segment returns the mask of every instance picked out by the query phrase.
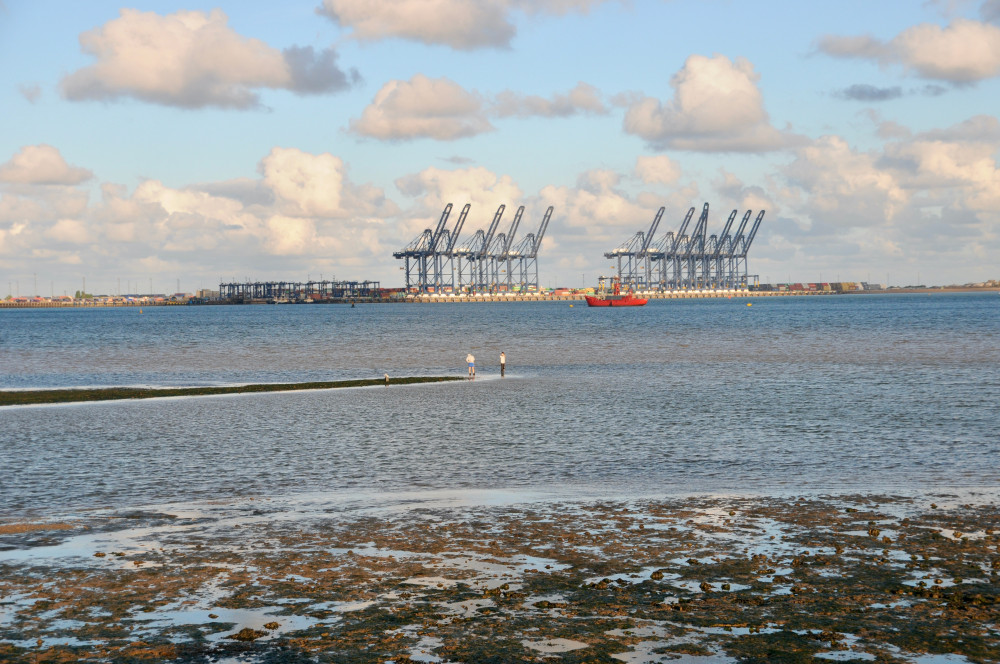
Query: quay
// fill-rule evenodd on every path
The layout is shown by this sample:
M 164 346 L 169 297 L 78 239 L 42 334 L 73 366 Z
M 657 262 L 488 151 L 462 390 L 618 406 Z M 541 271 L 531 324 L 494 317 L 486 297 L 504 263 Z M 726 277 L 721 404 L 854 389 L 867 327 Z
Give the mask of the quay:
M 585 301 L 584 293 L 572 293 L 557 295 L 544 293 L 540 294 L 532 293 L 527 294 L 513 293 L 478 294 L 426 294 L 408 295 L 403 301 L 410 303 L 462 303 L 485 302 L 540 302 L 563 301 L 571 302 Z M 704 289 L 706 290 L 658 291 L 637 292 L 635 295 L 649 299 L 747 298 L 766 297 L 834 295 L 839 293 L 832 291 L 752 291 L 746 290 Z
M 363 304 L 403 304 L 503 302 L 585 302 L 585 294 L 581 292 L 559 294 L 545 293 L 417 294 L 404 295 L 397 292 L 383 296 L 372 294 L 361 297 L 332 297 L 324 299 L 285 299 L 279 300 L 259 298 L 208 299 L 194 298 L 175 300 L 147 300 L 137 301 L 112 299 L 40 300 L 34 301 L 0 300 L 0 309 L 49 308 L 69 309 L 80 308 L 132 308 L 197 305 L 235 305 L 332 304 L 348 305 Z M 833 295 L 838 293 L 834 291 L 753 291 L 745 290 L 706 289 L 700 290 L 658 291 L 641 292 L 637 294 L 649 299 L 744 298 L 814 295 Z
M 173 300 L 158 301 L 154 300 L 144 301 L 110 301 L 95 299 L 46 300 L 32 301 L 0 300 L 0 309 L 9 308 L 23 309 L 28 308 L 59 308 L 63 309 L 84 308 L 118 308 L 122 307 L 137 308 L 186 305 L 187 301 Z
M 55 308 L 68 309 L 79 308 L 152 307 L 198 305 L 337 304 L 343 305 L 380 304 L 502 303 L 509 302 L 585 302 L 585 292 L 551 293 L 521 293 L 437 294 L 433 293 L 405 294 L 397 292 L 370 294 L 366 297 L 333 297 L 325 299 L 300 299 L 274 300 L 254 298 L 240 299 L 217 299 L 194 298 L 177 300 L 115 301 L 99 299 L 51 301 L 23 301 L 0 300 L 0 309 L 41 308 Z M 783 290 L 699 289 L 667 291 L 638 291 L 637 295 L 651 300 L 660 299 L 750 298 L 855 294 L 877 295 L 882 294 L 917 294 L 969 292 L 1000 292 L 1000 285 L 992 283 L 982 285 L 917 288 L 887 288 L 850 291 L 828 290 Z

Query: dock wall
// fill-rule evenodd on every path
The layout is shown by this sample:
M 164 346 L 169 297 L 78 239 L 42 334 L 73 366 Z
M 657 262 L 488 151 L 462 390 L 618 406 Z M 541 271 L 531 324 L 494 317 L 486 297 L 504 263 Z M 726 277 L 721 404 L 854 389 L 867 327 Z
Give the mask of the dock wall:
M 312 302 L 290 302 L 286 304 L 360 304 L 378 303 L 395 304 L 400 303 L 421 304 L 466 303 L 489 302 L 493 303 L 516 302 L 583 302 L 585 298 L 582 294 L 553 295 L 549 294 L 497 294 L 451 295 L 422 294 L 398 298 L 373 299 L 369 298 L 343 298 Z M 757 291 L 696 290 L 643 293 L 637 294 L 650 300 L 661 299 L 744 298 L 837 295 L 835 291 Z M 0 308 L 35 308 L 144 307 L 183 306 L 189 303 L 184 301 L 134 302 L 77 301 L 73 302 L 20 302 L 0 301 Z M 234 301 L 211 300 L 196 302 L 201 305 L 253 304 L 274 304 L 265 300 Z
M 424 294 L 409 296 L 404 301 L 408 303 L 422 303 L 426 304 L 443 303 L 504 302 L 541 302 L 562 301 L 573 302 L 586 300 L 581 294 L 555 295 L 526 294 L 462 295 L 432 295 Z M 756 291 L 696 290 L 694 291 L 675 291 L 644 293 L 636 293 L 637 296 L 652 300 L 659 299 L 743 298 L 796 296 L 809 295 L 835 295 L 834 291 Z

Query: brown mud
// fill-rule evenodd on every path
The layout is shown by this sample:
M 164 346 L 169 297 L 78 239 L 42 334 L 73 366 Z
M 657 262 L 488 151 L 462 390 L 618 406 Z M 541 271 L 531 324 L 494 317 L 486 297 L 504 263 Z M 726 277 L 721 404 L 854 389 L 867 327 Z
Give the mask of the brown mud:
M 741 498 L 712 497 L 593 503 L 533 503 L 498 507 L 414 508 L 388 513 L 336 514 L 306 519 L 270 512 L 264 500 L 244 517 L 215 522 L 195 516 L 147 513 L 55 523 L 47 533 L 45 523 L 0 526 L 0 662 L 210 662 L 632 662 L 999 662 L 1000 654 L 1000 532 L 995 493 L 983 498 L 936 497 L 937 503 L 905 497 Z

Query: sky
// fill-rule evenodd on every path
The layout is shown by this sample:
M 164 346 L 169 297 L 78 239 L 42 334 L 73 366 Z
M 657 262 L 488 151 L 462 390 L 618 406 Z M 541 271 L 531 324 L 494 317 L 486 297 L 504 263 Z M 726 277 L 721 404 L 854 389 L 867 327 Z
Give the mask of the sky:
M 766 213 L 749 253 L 748 270 L 763 282 L 843 281 L 943 285 L 1000 278 L 1000 0 L 854 1 L 820 3 L 756 0 L 356 0 L 156 2 L 0 0 L 0 296 L 67 293 L 188 292 L 235 280 L 375 280 L 385 287 L 403 286 L 402 262 L 391 256 L 438 220 L 445 205 L 472 205 L 459 244 L 489 225 L 499 204 L 507 207 L 499 230 L 505 231 L 517 207 L 526 206 L 517 239 L 537 230 L 548 205 L 555 209 L 537 260 L 542 286 L 591 286 L 612 267 L 604 255 L 650 225 L 660 206 L 666 209 L 656 237 L 678 229 L 688 209 L 710 203 L 709 234 L 719 233 L 732 209 Z

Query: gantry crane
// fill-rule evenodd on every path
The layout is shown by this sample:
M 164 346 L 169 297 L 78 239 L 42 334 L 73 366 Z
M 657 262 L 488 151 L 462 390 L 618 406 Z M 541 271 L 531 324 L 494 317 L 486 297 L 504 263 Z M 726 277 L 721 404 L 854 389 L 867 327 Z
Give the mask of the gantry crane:
M 628 242 L 604 257 L 618 259 L 618 277 L 623 285 L 632 284 L 639 288 L 644 276 L 649 288 L 664 290 L 716 288 L 745 288 L 748 284 L 746 255 L 765 214 L 761 210 L 751 228 L 746 230 L 753 211 L 746 211 L 736 233 L 731 233 L 738 213 L 737 209 L 731 212 L 720 234 L 708 235 L 709 203 L 705 204 L 692 232 L 687 234 L 696 208 L 689 209 L 677 232 L 670 231 L 657 240 L 651 238 L 651 231 L 645 235 L 640 231 Z

